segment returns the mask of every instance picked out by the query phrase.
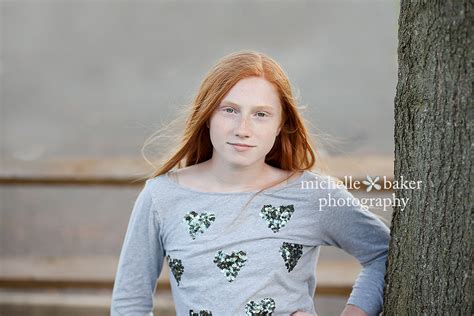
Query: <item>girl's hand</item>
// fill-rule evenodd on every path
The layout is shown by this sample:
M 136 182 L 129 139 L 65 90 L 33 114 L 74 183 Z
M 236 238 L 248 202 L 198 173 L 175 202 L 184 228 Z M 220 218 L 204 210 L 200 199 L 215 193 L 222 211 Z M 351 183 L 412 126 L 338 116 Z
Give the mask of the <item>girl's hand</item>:
M 311 314 L 301 311 L 297 311 L 293 312 L 290 316 L 313 316 L 315 315 Z
M 345 308 L 341 314 L 341 316 L 368 316 L 367 313 L 355 305 L 349 304 L 347 304 Z

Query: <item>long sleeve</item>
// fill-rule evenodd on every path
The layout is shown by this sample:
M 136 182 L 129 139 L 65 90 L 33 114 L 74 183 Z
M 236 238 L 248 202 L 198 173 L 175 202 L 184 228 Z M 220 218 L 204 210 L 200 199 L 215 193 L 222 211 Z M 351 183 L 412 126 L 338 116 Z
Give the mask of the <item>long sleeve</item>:
M 378 315 L 381 311 L 383 303 L 384 276 L 386 268 L 386 263 L 390 238 L 390 229 L 375 215 L 360 205 L 359 201 L 345 187 L 330 190 L 329 206 L 325 208 L 322 218 L 323 242 L 327 245 L 337 246 L 357 259 L 363 267 L 354 284 L 347 304 L 353 304 L 365 311 L 369 316 Z M 337 203 L 330 205 L 331 199 Z M 345 202 L 338 202 L 344 200 Z
M 110 316 L 127 315 L 142 315 L 153 315 L 153 299 L 156 283 L 162 269 L 164 254 L 165 256 L 163 245 L 160 238 L 159 223 L 159 218 L 151 197 L 151 185 L 150 180 L 147 180 L 136 200 L 132 210 L 120 255 L 113 289 Z

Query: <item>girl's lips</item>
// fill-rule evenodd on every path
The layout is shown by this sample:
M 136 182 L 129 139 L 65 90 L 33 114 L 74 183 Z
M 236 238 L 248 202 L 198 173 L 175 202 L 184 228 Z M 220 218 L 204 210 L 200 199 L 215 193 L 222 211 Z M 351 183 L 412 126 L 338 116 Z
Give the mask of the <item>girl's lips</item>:
M 235 144 L 229 143 L 236 151 L 240 151 L 239 152 L 248 150 L 254 147 L 254 146 L 239 145 Z
M 255 146 L 248 145 L 238 144 L 232 143 L 228 143 L 235 146 L 244 147 L 253 147 Z

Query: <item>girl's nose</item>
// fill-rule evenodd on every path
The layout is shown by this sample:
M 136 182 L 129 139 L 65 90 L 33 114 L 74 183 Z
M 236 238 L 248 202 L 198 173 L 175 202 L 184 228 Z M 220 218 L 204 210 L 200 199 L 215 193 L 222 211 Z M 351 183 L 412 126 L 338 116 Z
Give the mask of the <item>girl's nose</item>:
M 236 130 L 236 135 L 242 137 L 249 137 L 251 134 L 251 129 L 248 123 L 246 118 L 242 118 L 238 123 Z

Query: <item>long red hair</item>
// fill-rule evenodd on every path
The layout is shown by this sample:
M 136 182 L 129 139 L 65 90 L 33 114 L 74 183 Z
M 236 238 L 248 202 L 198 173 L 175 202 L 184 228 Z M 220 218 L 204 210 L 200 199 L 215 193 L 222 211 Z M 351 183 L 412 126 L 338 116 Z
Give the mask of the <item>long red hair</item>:
M 275 86 L 279 94 L 282 107 L 281 130 L 272 148 L 265 158 L 265 162 L 270 165 L 287 171 L 300 171 L 312 169 L 316 162 L 316 151 L 298 109 L 297 103 L 293 95 L 289 79 L 277 62 L 263 53 L 249 50 L 245 50 L 232 53 L 220 59 L 207 73 L 200 86 L 197 94 L 187 110 L 184 131 L 178 144 L 174 144 L 170 153 L 163 158 L 158 166 L 148 178 L 152 178 L 166 173 L 176 167 L 180 168 L 204 162 L 212 157 L 213 147 L 210 139 L 209 130 L 206 123 L 227 93 L 237 82 L 246 77 L 255 76 L 261 77 L 267 80 Z

